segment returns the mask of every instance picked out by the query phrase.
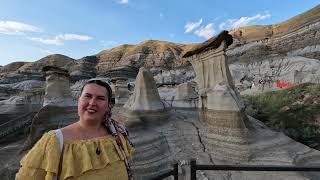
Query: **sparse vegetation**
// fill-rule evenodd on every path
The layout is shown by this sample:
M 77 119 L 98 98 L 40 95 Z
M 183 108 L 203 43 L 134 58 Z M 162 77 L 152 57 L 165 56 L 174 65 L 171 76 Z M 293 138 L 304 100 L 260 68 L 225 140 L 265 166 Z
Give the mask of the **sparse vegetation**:
M 287 135 L 297 141 L 316 149 L 320 150 L 320 85 L 308 83 L 275 92 L 271 92 L 255 96 L 245 96 L 243 97 L 247 106 L 246 110 L 248 114 L 260 120 L 273 129 L 284 132 Z

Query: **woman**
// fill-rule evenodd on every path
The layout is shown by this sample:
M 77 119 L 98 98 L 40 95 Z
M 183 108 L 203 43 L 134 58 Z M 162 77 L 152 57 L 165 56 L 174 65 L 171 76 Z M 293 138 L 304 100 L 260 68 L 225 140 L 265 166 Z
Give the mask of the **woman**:
M 119 180 L 126 179 L 131 179 L 130 168 L 127 159 L 132 157 L 133 149 L 130 142 L 127 138 L 127 131 L 120 125 L 111 119 L 111 104 L 112 90 L 108 84 L 100 80 L 90 80 L 82 88 L 78 101 L 78 111 L 79 119 L 77 122 L 58 130 L 63 138 L 63 149 L 61 149 L 58 131 L 50 131 L 44 134 L 31 150 L 25 155 L 21 161 L 22 166 L 16 176 L 17 180 L 26 180 L 30 179 L 37 180 L 50 180 L 58 178 L 60 180 L 69 179 L 82 180 L 86 179 L 95 180 L 115 179 Z

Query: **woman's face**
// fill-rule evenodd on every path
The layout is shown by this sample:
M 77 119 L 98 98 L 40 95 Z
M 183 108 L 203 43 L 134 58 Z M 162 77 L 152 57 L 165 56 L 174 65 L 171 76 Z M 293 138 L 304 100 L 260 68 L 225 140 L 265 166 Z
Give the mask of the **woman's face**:
M 93 83 L 85 85 L 81 94 L 78 101 L 78 112 L 81 121 L 87 121 L 92 122 L 97 121 L 102 122 L 104 119 L 106 113 L 110 113 L 110 107 L 108 101 L 108 93 L 106 89 L 102 86 Z

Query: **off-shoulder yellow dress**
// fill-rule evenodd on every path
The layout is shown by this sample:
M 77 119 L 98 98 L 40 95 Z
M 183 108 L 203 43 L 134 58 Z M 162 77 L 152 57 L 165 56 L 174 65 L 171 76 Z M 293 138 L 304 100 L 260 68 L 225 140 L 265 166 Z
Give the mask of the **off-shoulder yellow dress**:
M 86 140 L 64 140 L 64 146 L 62 164 L 59 180 L 107 180 L 127 180 L 128 178 L 123 156 L 113 136 L 111 135 L 100 137 L 98 137 Z M 54 132 L 50 131 L 44 134 L 40 140 L 35 145 L 21 160 L 21 167 L 19 171 L 16 175 L 16 180 L 51 180 L 58 174 L 60 155 L 59 142 Z M 121 134 L 120 138 L 124 146 L 124 150 L 127 156 L 131 158 L 133 153 L 133 149 L 131 146 Z M 100 153 L 96 152 L 97 148 L 99 149 Z

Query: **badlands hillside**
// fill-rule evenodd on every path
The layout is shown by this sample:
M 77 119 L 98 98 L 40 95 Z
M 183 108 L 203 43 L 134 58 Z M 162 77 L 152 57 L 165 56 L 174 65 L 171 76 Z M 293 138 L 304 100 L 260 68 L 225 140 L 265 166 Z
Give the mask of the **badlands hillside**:
M 294 140 L 286 135 L 290 135 L 288 128 L 276 125 L 275 118 L 282 119 L 269 112 L 267 107 L 274 106 L 273 102 L 259 100 L 271 98 L 269 94 L 246 98 L 247 111 L 240 95 L 255 95 L 293 85 L 298 88 L 271 97 L 276 100 L 283 96 L 297 97 L 276 106 L 280 108 L 272 111 L 281 115 L 289 112 L 291 117 L 299 117 L 297 122 L 304 121 L 303 116 L 294 116 L 295 110 L 301 106 L 295 102 L 303 102 L 303 107 L 308 109 L 310 98 L 319 99 L 318 86 L 312 86 L 312 93 L 308 95 L 298 96 L 301 89 L 299 85 L 305 83 L 320 84 L 320 4 L 306 12 L 280 23 L 271 25 L 242 27 L 229 32 L 225 31 L 203 43 L 181 44 L 156 40 L 147 40 L 135 45 L 126 44 L 75 60 L 62 54 L 49 55 L 34 62 L 16 62 L 0 67 L 0 165 L 0 176 L 4 179 L 13 179 L 21 158 L 44 133 L 51 129 L 58 128 L 75 121 L 77 117 L 76 98 L 83 83 L 89 78 L 100 78 L 110 82 L 114 91 L 115 105 L 113 111 L 114 117 L 130 124 L 141 123 L 143 128 L 132 126 L 132 137 L 138 155 L 133 160 L 133 166 L 137 179 L 149 179 L 167 170 L 171 162 L 179 162 L 179 176 L 189 179 L 189 157 L 195 157 L 199 163 L 208 164 L 288 165 L 320 165 L 320 152 L 312 148 L 319 148 L 319 143 L 313 143 L 319 137 L 312 137 L 311 148 L 296 141 L 301 137 L 310 137 L 298 134 Z M 254 172 L 231 172 L 198 171 L 198 179 L 259 179 L 319 179 L 319 173 L 302 173 L 298 172 L 278 173 Z M 319 108 L 318 101 L 312 101 L 312 112 L 318 112 L 315 108 Z M 292 134 L 308 132 L 294 130 Z M 316 122 L 311 123 L 313 128 L 320 124 Z M 208 58 L 213 61 L 198 61 Z M 206 81 L 207 76 L 210 80 Z

